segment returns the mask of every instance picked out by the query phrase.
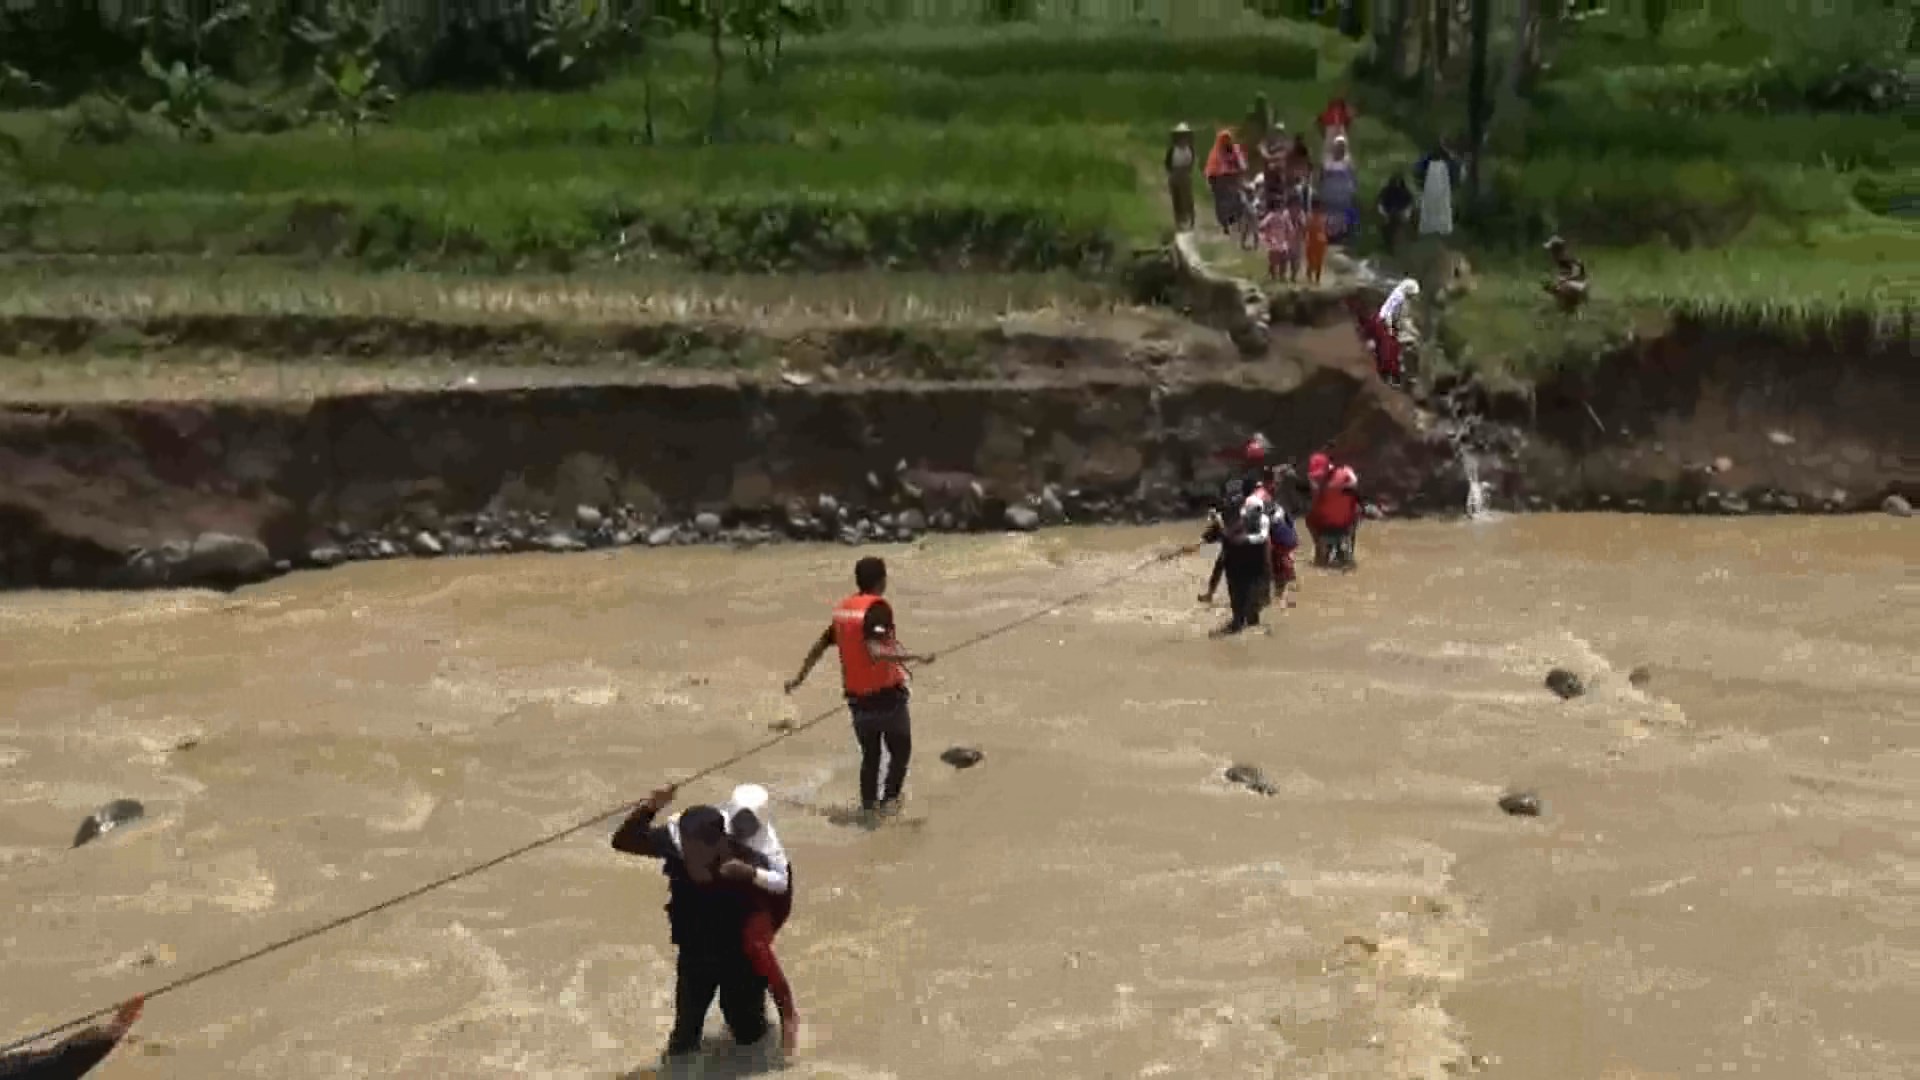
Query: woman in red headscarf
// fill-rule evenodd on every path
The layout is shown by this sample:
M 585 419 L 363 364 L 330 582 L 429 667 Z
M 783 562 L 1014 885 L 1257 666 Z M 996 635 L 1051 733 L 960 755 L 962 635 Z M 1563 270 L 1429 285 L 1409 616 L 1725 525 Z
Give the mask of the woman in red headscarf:
M 1231 130 L 1223 128 L 1219 130 L 1206 162 L 1205 172 L 1215 208 L 1217 223 L 1223 232 L 1230 233 L 1246 212 L 1244 180 L 1248 165 L 1245 153 L 1235 141 Z
M 1315 544 L 1315 566 L 1336 565 L 1346 570 L 1353 567 L 1353 535 L 1361 518 L 1362 506 L 1357 489 L 1357 473 L 1350 466 L 1336 465 L 1325 453 L 1314 455 L 1309 466 L 1309 480 L 1312 492 L 1312 502 L 1307 522 Z

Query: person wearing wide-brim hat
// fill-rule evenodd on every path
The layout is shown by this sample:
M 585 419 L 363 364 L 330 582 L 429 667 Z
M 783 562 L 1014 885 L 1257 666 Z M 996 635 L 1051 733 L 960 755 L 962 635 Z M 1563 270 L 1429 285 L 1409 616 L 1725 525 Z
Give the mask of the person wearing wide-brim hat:
M 1192 231 L 1195 224 L 1194 171 L 1198 161 L 1191 127 L 1183 122 L 1174 126 L 1164 161 L 1175 227 L 1180 232 Z
M 1543 247 L 1555 263 L 1555 276 L 1544 284 L 1544 291 L 1553 296 L 1563 310 L 1570 313 L 1578 310 L 1587 299 L 1588 285 L 1587 271 L 1582 261 L 1575 257 L 1564 239 L 1555 234 Z

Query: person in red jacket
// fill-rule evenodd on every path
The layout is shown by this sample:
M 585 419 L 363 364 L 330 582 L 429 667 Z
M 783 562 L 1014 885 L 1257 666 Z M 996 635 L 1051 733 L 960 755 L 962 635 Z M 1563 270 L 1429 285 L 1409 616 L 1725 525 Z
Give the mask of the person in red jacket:
M 1353 550 L 1354 535 L 1362 515 L 1362 501 L 1357 489 L 1358 477 L 1352 467 L 1335 465 L 1323 455 L 1316 455 L 1316 464 L 1321 466 L 1321 479 L 1317 480 L 1308 522 L 1316 543 L 1316 564 L 1350 570 L 1355 566 Z

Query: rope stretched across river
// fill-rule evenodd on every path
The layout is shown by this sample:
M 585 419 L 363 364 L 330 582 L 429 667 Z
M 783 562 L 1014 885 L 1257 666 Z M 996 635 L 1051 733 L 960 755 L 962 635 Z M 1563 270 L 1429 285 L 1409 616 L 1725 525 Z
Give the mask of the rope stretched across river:
M 143 995 L 150 1000 L 181 989 L 359 921 L 468 878 L 599 825 L 630 811 L 638 802 L 630 800 L 489 859 L 464 868 L 377 903 L 333 919 L 208 968 L 177 978 Z M 1147 558 L 1079 592 L 1055 600 L 1029 614 L 966 639 L 935 654 L 946 655 L 972 648 L 1089 598 L 1115 584 L 1159 564 L 1193 553 L 1202 545 L 1188 544 Z M 675 784 L 679 788 L 722 771 L 843 713 L 837 705 L 700 770 Z M 0 1046 L 1 1056 L 105 1017 L 120 1007 L 117 1002 Z

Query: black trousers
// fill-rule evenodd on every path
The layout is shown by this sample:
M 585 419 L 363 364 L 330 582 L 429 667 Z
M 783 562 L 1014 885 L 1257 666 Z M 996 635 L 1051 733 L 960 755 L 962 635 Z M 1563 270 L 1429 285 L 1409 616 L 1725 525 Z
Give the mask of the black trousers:
M 850 705 L 854 731 L 861 753 L 859 778 L 861 806 L 871 810 L 883 799 L 898 799 L 902 793 L 912 752 L 911 721 L 907 702 L 902 699 L 874 706 L 855 702 Z M 887 761 L 884 790 L 880 786 L 880 765 L 883 748 Z
M 1270 568 L 1267 545 L 1263 543 L 1230 544 L 1224 545 L 1225 572 L 1232 615 L 1228 630 L 1236 631 L 1260 624 L 1260 615 L 1270 589 L 1267 578 Z
M 1224 542 L 1221 550 L 1217 555 L 1209 576 L 1206 592 L 1208 596 L 1212 596 L 1218 589 L 1226 568 L 1226 556 Z
M 700 1049 L 705 1019 L 717 993 L 726 1025 L 736 1042 L 744 1046 L 761 1040 L 771 1028 L 765 1010 L 768 982 L 754 971 L 738 941 L 729 950 L 711 952 L 680 950 L 676 961 L 675 1021 L 666 1052 L 670 1055 L 688 1054 Z
M 67 1040 L 50 1049 L 0 1057 L 0 1077 L 9 1080 L 76 1080 L 90 1071 L 116 1047 L 118 1039 L 95 1030 L 89 1030 Z

